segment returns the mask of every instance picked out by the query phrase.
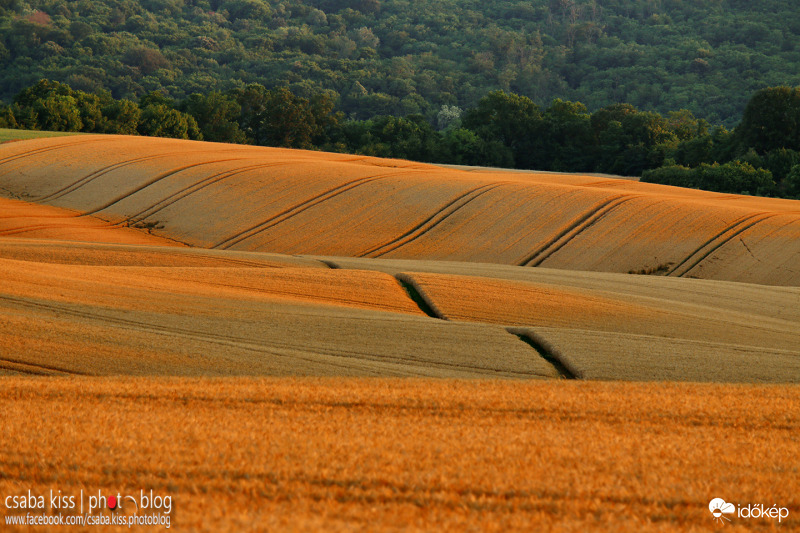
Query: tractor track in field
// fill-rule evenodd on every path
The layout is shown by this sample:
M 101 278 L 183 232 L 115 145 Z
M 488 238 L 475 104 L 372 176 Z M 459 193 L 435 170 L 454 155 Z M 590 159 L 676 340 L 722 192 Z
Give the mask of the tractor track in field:
M 45 303 L 4 295 L 0 295 L 0 300 L 7 302 L 18 307 L 59 315 L 65 315 L 98 323 L 104 326 L 116 327 L 142 333 L 156 334 L 173 338 L 177 336 L 187 339 L 241 349 L 283 357 L 294 357 L 280 352 L 268 349 L 269 347 L 262 345 L 234 336 L 198 331 L 186 328 L 166 326 L 105 315 L 92 313 L 62 306 Z M 283 346 L 273 343 L 276 347 L 297 348 L 287 344 Z M 313 358 L 304 360 L 316 362 Z
M 395 175 L 400 173 L 390 173 L 351 180 L 329 189 L 291 206 L 253 226 L 245 230 L 238 232 L 211 246 L 212 249 L 228 249 L 237 244 L 269 229 L 321 203 L 361 186 Z
M 139 222 L 201 190 L 207 187 L 225 180 L 236 175 L 255 170 L 277 166 L 284 166 L 290 163 L 261 163 L 235 169 L 231 169 L 210 175 L 165 197 L 148 207 L 132 215 L 128 216 L 126 222 L 134 224 Z
M 94 375 L 88 373 L 71 370 L 55 366 L 36 363 L 5 357 L 0 357 L 0 368 L 4 368 L 7 370 L 11 370 L 27 374 L 36 375 L 79 375 L 83 376 Z
M 561 229 L 549 240 L 538 248 L 532 253 L 517 263 L 518 266 L 538 266 L 569 243 L 572 239 L 593 225 L 599 220 L 625 203 L 640 196 L 626 195 L 618 195 L 605 200 L 595 207 L 584 213 Z
M 503 185 L 504 183 L 488 184 L 470 190 L 458 196 L 437 210 L 427 218 L 403 234 L 383 244 L 371 248 L 357 255 L 357 257 L 380 257 L 405 245 L 421 237 L 436 227 L 458 211 L 484 194 Z
M 161 258 L 198 259 L 209 261 L 209 264 L 193 264 L 173 265 L 177 267 L 190 268 L 216 268 L 235 267 L 264 269 L 281 268 L 260 261 L 234 258 L 215 254 L 208 254 L 202 253 L 207 250 L 200 248 L 184 248 L 186 253 L 159 250 L 148 252 L 156 255 Z M 155 265 L 155 268 L 161 267 L 170 268 L 170 265 Z M 51 228 L 55 226 L 47 225 L 42 228 Z M 99 266 L 107 266 L 112 267 L 115 265 L 104 265 L 100 264 Z M 97 229 L 106 229 L 105 226 Z M 160 247 L 169 250 L 169 247 Z
M 63 143 L 53 146 L 49 146 L 37 148 L 14 154 L 0 159 L 0 166 L 22 158 L 29 157 L 52 151 L 83 144 L 87 144 L 93 142 L 98 142 L 104 140 L 87 136 L 89 139 L 82 139 L 79 141 L 68 143 Z M 0 174 L 1 176 L 5 174 Z
M 403 273 L 399 273 L 394 276 L 401 287 L 409 297 L 419 308 L 423 313 L 432 318 L 443 320 L 448 320 L 446 316 L 441 311 L 430 296 L 426 294 L 424 290 L 409 274 Z
M 165 179 L 190 169 L 213 164 L 232 161 L 238 161 L 245 158 L 229 158 L 227 159 L 218 159 L 200 162 L 182 166 L 160 174 L 134 189 L 123 194 L 111 200 L 105 204 L 89 211 L 84 212 L 81 216 L 86 216 L 93 215 L 110 207 Z
M 434 368 L 463 370 L 482 374 L 499 371 L 490 367 L 449 362 L 442 362 L 410 355 L 405 357 L 373 354 L 368 350 L 362 351 L 340 350 L 318 346 L 308 348 L 271 339 L 269 344 L 261 344 L 235 336 L 194 330 L 187 328 L 155 324 L 88 312 L 61 306 L 0 294 L 0 300 L 17 307 L 58 315 L 67 315 L 97 323 L 104 326 L 121 328 L 141 333 L 147 333 L 165 336 L 171 338 L 177 337 L 279 357 L 350 369 L 352 365 L 343 361 L 344 359 L 358 361 L 362 363 L 382 363 L 417 366 L 425 368 Z M 501 370 L 505 374 L 521 377 L 541 376 L 535 373 L 510 370 Z M 307 353 L 336 358 L 341 362 L 320 359 L 301 355 L 299 350 Z M 52 370 L 63 371 L 54 367 Z
M 696 267 L 713 253 L 720 248 L 745 231 L 762 222 L 777 215 L 775 214 L 757 213 L 741 217 L 713 236 L 667 272 L 667 276 L 683 277 Z M 693 261 L 696 256 L 698 258 Z
M 179 155 L 179 153 L 166 153 L 139 157 L 127 160 L 119 161 L 111 165 L 98 169 L 50 194 L 38 198 L 33 201 L 40 203 L 55 200 L 73 192 L 101 177 L 106 174 L 133 164 L 151 161 L 172 156 Z
M 0 230 L 0 236 L 7 236 L 30 232 L 33 231 L 51 229 L 95 229 L 100 230 L 120 228 L 124 227 L 124 224 L 110 223 L 105 225 L 94 228 L 84 226 L 79 224 L 43 224 L 17 227 L 4 230 Z
M 556 370 L 561 378 L 571 380 L 582 379 L 582 372 L 571 363 L 560 351 L 539 335 L 527 329 L 518 327 L 507 327 L 506 331 L 515 336 L 532 348 L 546 361 Z

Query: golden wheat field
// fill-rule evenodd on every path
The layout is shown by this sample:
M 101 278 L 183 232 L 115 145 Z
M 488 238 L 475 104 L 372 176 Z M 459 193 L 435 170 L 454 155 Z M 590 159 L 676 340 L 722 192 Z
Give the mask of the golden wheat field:
M 703 192 L 590 176 L 502 172 L 476 172 L 401 161 L 315 152 L 120 136 L 86 135 L 31 140 L 3 145 L 0 151 L 0 187 L 18 198 L 95 215 L 114 224 L 138 226 L 198 247 L 279 253 L 481 262 L 609 272 L 659 272 L 674 277 L 691 277 L 790 286 L 800 285 L 800 239 L 800 210 L 796 201 Z
M 171 527 L 181 531 L 586 531 L 788 531 L 800 529 L 797 456 L 800 451 L 800 392 L 797 388 L 739 385 L 424 380 L 282 379 L 5 378 L 0 394 L 5 430 L 0 434 L 1 492 L 43 494 L 54 488 L 66 495 L 86 493 L 140 494 L 141 488 L 171 499 Z M 778 525 L 775 520 L 734 518 L 724 528 L 715 525 L 707 503 L 716 496 L 727 501 L 788 507 L 791 514 Z
M 687 190 L 601 176 L 453 168 L 340 154 L 108 135 L 77 135 L 0 144 L 0 497 L 61 490 L 63 494 L 153 491 L 174 501 L 173 528 L 192 531 L 710 531 L 721 529 L 708 505 L 713 498 L 790 509 L 785 520 L 732 517 L 724 530 L 799 530 L 798 468 L 800 380 L 800 202 Z M 125 509 L 97 512 L 95 516 L 120 517 Z M 5 505 L 3 518 L 21 514 Z

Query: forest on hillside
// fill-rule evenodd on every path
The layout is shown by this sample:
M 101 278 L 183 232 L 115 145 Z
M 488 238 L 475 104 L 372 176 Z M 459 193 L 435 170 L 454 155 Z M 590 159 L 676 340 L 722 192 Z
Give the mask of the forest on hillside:
M 108 90 L 113 98 L 135 101 L 155 91 L 178 101 L 192 94 L 239 90 L 256 83 L 268 88 L 286 87 L 294 94 L 307 99 L 325 93 L 348 118 L 367 119 L 382 115 L 403 116 L 420 114 L 432 123 L 444 105 L 469 109 L 495 89 L 523 96 L 544 107 L 557 98 L 582 103 L 591 111 L 625 101 L 639 109 L 661 113 L 684 109 L 714 125 L 733 127 L 739 121 L 749 97 L 757 90 L 769 86 L 800 84 L 800 4 L 777 0 L 393 0 L 0 0 L 0 99 L 7 101 L 42 78 L 60 81 L 89 94 Z

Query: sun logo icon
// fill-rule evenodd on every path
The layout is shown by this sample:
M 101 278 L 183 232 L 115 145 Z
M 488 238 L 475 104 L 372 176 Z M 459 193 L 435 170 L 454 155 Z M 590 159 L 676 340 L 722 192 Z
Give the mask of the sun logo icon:
M 731 514 L 735 513 L 736 509 L 734 505 L 726 502 L 720 498 L 713 498 L 709 504 L 709 509 L 713 516 L 715 522 L 719 522 L 721 524 L 725 524 L 725 521 L 731 522 L 731 519 L 723 515 L 727 514 Z

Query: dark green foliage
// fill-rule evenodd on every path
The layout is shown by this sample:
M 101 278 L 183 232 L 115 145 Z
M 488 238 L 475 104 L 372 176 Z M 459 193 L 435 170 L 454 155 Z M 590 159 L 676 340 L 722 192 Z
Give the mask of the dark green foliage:
M 536 168 L 553 170 L 590 171 L 595 167 L 591 151 L 587 149 L 592 145 L 591 118 L 585 106 L 578 102 L 567 102 L 556 98 L 543 115 L 536 150 L 537 155 L 535 163 L 531 168 Z
M 299 97 L 286 88 L 267 90 L 264 86 L 253 84 L 234 93 L 235 101 L 240 107 L 240 123 L 243 131 L 255 144 L 299 148 L 310 148 L 316 145 L 324 144 L 329 129 L 335 126 L 338 116 L 333 113 L 334 101 L 326 95 L 315 95 L 310 98 Z
M 788 176 L 794 166 L 800 164 L 800 151 L 782 148 L 780 149 L 771 151 L 762 156 L 760 163 L 756 168 L 760 167 L 769 170 L 777 180 L 783 180 Z
M 678 138 L 676 130 L 681 131 L 682 123 L 672 124 L 657 113 L 640 111 L 629 104 L 616 104 L 597 111 L 591 116 L 591 131 L 596 147 L 596 169 L 602 172 L 625 175 L 639 175 L 645 170 L 659 167 L 663 164 L 668 151 L 676 147 Z
M 54 94 L 35 102 L 32 108 L 37 117 L 37 122 L 40 129 L 52 131 L 81 131 L 83 124 L 75 97 Z
M 464 114 L 462 121 L 463 127 L 473 131 L 486 142 L 496 142 L 508 148 L 513 159 L 513 165 L 517 168 L 536 168 L 536 151 L 534 145 L 539 141 L 543 119 L 542 114 L 538 106 L 526 97 L 496 90 L 480 100 L 476 108 L 470 109 Z
M 697 188 L 695 184 L 695 170 L 688 167 L 677 165 L 671 165 L 649 170 L 644 172 L 641 178 L 642 182 L 652 183 L 682 187 L 690 187 Z
M 646 182 L 694 188 L 712 191 L 729 193 L 767 195 L 775 192 L 776 186 L 771 174 L 768 170 L 756 169 L 748 163 L 739 161 L 733 161 L 721 165 L 717 163 L 710 165 L 704 163 L 695 168 L 690 168 L 678 166 L 669 166 L 643 172 L 641 181 Z
M 42 79 L 37 83 L 23 90 L 16 95 L 14 99 L 14 103 L 21 107 L 32 107 L 49 97 L 56 96 L 72 96 L 73 92 L 69 86 L 58 82 Z
M 777 150 L 773 150 L 760 156 L 752 147 L 745 154 L 739 157 L 739 160 L 746 162 L 757 168 L 763 168 L 769 170 L 777 180 L 781 180 L 787 177 L 793 166 L 800 163 L 800 153 L 794 150 L 790 150 L 783 148 Z
M 703 163 L 711 163 L 716 160 L 713 155 L 714 142 L 712 136 L 708 134 L 694 138 L 685 140 L 678 145 L 674 155 L 674 159 L 678 164 L 693 167 L 697 166 Z
M 98 97 L 74 91 L 67 85 L 47 80 L 42 80 L 34 85 L 22 91 L 14 99 L 14 113 L 17 118 L 17 122 L 29 129 L 36 129 L 58 131 L 93 131 L 94 121 L 100 113 L 95 108 Z M 87 128 L 84 128 L 83 115 L 87 120 Z
M 800 200 L 800 164 L 793 166 L 783 183 L 784 187 L 784 194 L 786 197 L 793 198 Z
M 149 136 L 166 137 L 197 140 L 202 139 L 197 123 L 193 117 L 163 104 L 151 104 L 143 107 L 137 129 L 138 133 Z
M 740 124 L 735 130 L 741 147 L 754 149 L 759 155 L 774 150 L 785 149 L 800 150 L 800 87 L 796 88 L 783 86 L 763 89 L 755 93 L 748 103 Z
M 702 119 L 696 118 L 692 112 L 685 109 L 677 111 L 669 111 L 667 121 L 670 128 L 680 142 L 693 139 L 708 134 L 709 126 L 708 122 Z
M 257 83 L 269 89 L 288 87 L 295 95 L 306 98 L 331 91 L 340 97 L 339 108 L 350 118 L 363 120 L 382 115 L 402 116 L 420 113 L 430 120 L 443 104 L 469 109 L 491 91 L 500 90 L 525 96 L 544 109 L 555 99 L 583 103 L 590 112 L 624 100 L 642 110 L 662 113 L 685 109 L 713 124 L 733 127 L 743 112 L 749 95 L 765 86 L 800 84 L 799 28 L 797 3 L 784 0 L 598 1 L 419 0 L 415 1 L 335 0 L 107 0 L 60 2 L 53 0 L 1 0 L 0 5 L 0 98 L 9 101 L 13 95 L 42 78 L 56 79 L 88 93 L 108 89 L 114 97 L 135 101 L 148 92 L 159 91 L 177 100 L 214 91 L 224 94 Z M 687 128 L 674 126 L 679 141 L 687 140 Z
M 226 0 L 219 3 L 219 11 L 226 10 L 228 13 L 229 20 L 234 21 L 241 19 L 250 19 L 259 20 L 267 18 L 271 15 L 271 10 L 267 2 L 260 0 Z
M 175 102 L 173 99 L 166 96 L 161 91 L 153 91 L 140 98 L 139 105 L 142 109 L 149 106 L 164 106 L 168 108 L 175 108 Z
M 12 110 L 9 106 L 0 106 L 0 128 L 18 128 L 19 126 Z
M 167 68 L 170 64 L 169 62 L 158 49 L 145 47 L 136 47 L 128 50 L 122 57 L 122 62 L 138 70 L 138 74 L 149 75 L 163 68 Z
M 101 132 L 106 133 L 136 135 L 141 115 L 141 110 L 137 104 L 128 100 L 115 100 L 102 108 L 102 113 L 105 118 Z
M 247 137 L 238 124 L 241 110 L 240 106 L 232 96 L 224 95 L 218 92 L 212 92 L 206 95 L 194 93 L 182 102 L 181 109 L 196 119 L 204 140 L 218 142 L 241 143 L 247 142 Z
M 110 97 L 104 94 L 105 98 L 95 94 L 90 94 L 80 91 L 73 91 L 73 97 L 80 116 L 81 128 L 82 131 L 98 131 L 102 129 L 104 123 L 102 111 L 103 100 L 110 101 Z M 47 130 L 53 128 L 43 128 Z
M 421 115 L 411 115 L 404 118 L 389 116 L 381 117 L 363 122 L 350 122 L 343 127 L 343 135 L 347 148 L 354 148 L 360 153 L 374 156 L 410 159 L 420 161 L 433 161 L 444 160 L 441 153 L 442 137 Z
M 445 132 L 440 151 L 440 161 L 454 164 L 469 165 L 480 165 L 492 167 L 503 167 L 508 168 L 513 167 L 513 156 L 510 149 L 498 141 L 486 141 L 470 130 L 463 128 L 453 128 Z

